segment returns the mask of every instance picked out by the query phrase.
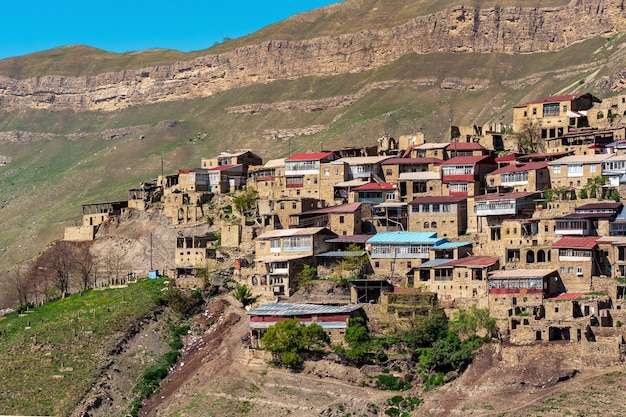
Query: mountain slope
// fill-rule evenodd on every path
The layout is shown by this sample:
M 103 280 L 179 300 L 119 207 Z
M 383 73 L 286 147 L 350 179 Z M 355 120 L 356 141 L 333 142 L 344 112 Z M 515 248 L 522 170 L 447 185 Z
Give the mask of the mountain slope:
M 198 166 L 201 158 L 223 151 L 251 148 L 265 158 L 285 156 L 290 138 L 292 152 L 358 143 L 372 144 L 383 132 L 399 135 L 423 131 L 429 141 L 446 140 L 450 125 L 479 124 L 511 121 L 511 107 L 530 98 L 564 92 L 589 91 L 601 97 L 621 92 L 624 67 L 624 13 L 619 2 L 599 0 L 547 4 L 551 8 L 513 7 L 510 1 L 496 9 L 486 2 L 473 2 L 481 8 L 454 6 L 449 2 L 428 2 L 355 0 L 296 16 L 253 35 L 192 54 L 156 50 L 121 55 L 75 46 L 0 62 L 0 128 L 0 154 L 13 158 L 9 164 L 0 168 L 0 270 L 37 254 L 48 241 L 62 237 L 63 227 L 80 221 L 80 204 L 126 198 L 126 190 L 160 174 L 162 160 L 166 172 Z M 295 35 L 299 26 L 307 37 L 300 39 Z M 223 71 L 214 79 L 211 71 Z

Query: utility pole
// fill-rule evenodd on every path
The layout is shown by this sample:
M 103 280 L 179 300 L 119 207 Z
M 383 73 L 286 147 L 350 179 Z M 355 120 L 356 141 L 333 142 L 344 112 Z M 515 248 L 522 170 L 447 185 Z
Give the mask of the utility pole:
M 152 231 L 150 234 L 150 271 L 154 270 L 153 269 L 153 248 Z

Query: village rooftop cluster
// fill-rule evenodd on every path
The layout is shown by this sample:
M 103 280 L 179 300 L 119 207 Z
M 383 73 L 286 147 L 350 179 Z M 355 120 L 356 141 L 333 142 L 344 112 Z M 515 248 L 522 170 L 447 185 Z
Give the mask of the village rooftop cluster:
M 66 229 L 66 240 L 93 240 L 99 226 L 126 211 L 159 208 L 174 226 L 214 223 L 216 233 L 178 237 L 175 257 L 177 282 L 197 283 L 193 277 L 212 262 L 219 262 L 221 248 L 242 248 L 242 253 L 235 262 L 236 277 L 264 300 L 273 301 L 250 312 L 253 340 L 257 342 L 264 329 L 287 316 L 318 322 L 336 339 L 341 338 L 348 317 L 367 316 L 375 309 L 398 321 L 411 319 L 417 307 L 437 300 L 445 308 L 487 307 L 506 338 L 517 344 L 566 340 L 579 345 L 582 358 L 618 360 L 623 357 L 626 314 L 626 211 L 621 201 L 626 194 L 626 130 L 620 121 L 626 113 L 626 95 L 601 100 L 588 93 L 546 97 L 520 104 L 513 109 L 513 126 L 497 125 L 452 127 L 449 143 L 431 142 L 421 134 L 379 138 L 377 145 L 292 154 L 265 162 L 251 150 L 223 154 L 200 161 L 202 167 L 162 176 L 130 191 L 128 201 L 83 205 L 83 225 Z M 302 278 L 302 270 L 314 268 L 316 277 L 342 277 L 350 280 L 351 300 L 338 301 L 331 296 L 317 304 L 294 304 L 290 299 Z M 259 197 L 252 213 L 234 214 L 226 222 L 216 216 L 216 203 L 254 189 Z M 346 260 L 367 259 L 356 268 L 346 269 Z

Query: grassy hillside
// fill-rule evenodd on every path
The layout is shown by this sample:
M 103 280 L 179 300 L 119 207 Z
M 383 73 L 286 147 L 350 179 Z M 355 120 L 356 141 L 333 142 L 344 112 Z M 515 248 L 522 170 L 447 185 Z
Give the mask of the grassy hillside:
M 43 305 L 21 315 L 14 313 L 0 317 L 0 358 L 3 370 L 0 380 L 0 390 L 3 394 L 0 403 L 0 414 L 39 415 L 67 415 L 99 376 L 106 360 L 106 355 L 139 319 L 154 310 L 163 283 L 163 279 L 140 281 L 125 288 L 90 291 Z M 146 356 L 146 367 L 151 360 Z

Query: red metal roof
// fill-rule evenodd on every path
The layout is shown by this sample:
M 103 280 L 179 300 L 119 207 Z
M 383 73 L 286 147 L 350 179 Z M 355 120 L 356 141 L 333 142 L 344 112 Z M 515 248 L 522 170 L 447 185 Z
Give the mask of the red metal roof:
M 591 210 L 599 211 L 600 210 L 619 210 L 622 206 L 622 202 L 599 202 L 597 203 L 590 203 L 582 205 L 576 208 L 576 211 Z
M 446 148 L 446 150 L 486 150 L 486 148 L 476 142 L 451 142 Z
M 333 152 L 327 151 L 328 152 L 307 153 L 295 154 L 290 156 L 285 159 L 287 161 L 292 161 L 313 160 L 320 160 L 328 157 L 329 156 L 333 154 Z
M 515 161 L 519 155 L 520 154 L 513 153 L 509 153 L 509 154 L 495 158 L 495 161 L 499 163 L 504 162 L 508 162 Z
M 557 159 L 564 156 L 572 155 L 575 153 L 572 151 L 561 151 L 563 152 L 545 153 L 539 153 L 523 155 L 518 155 L 518 160 L 522 161 L 529 160 L 527 161 L 534 160 L 552 160 Z
M 519 199 L 534 195 L 539 194 L 539 192 L 512 192 L 510 193 L 502 194 L 498 194 L 494 193 L 481 195 L 474 197 L 475 201 L 492 200 L 502 200 Z
M 552 248 L 571 248 L 592 249 L 597 245 L 596 240 L 600 237 L 596 236 L 586 236 L 582 237 L 578 236 L 566 236 L 553 243 Z
M 381 165 L 406 165 L 413 164 L 417 165 L 422 164 L 436 164 L 438 165 L 444 162 L 444 161 L 438 158 L 431 157 L 411 158 L 402 158 L 396 157 L 398 158 L 393 158 L 383 161 Z
M 189 173 L 196 172 L 196 169 L 179 169 L 179 174 L 185 174 Z
M 564 292 L 566 293 L 562 293 L 555 297 L 549 298 L 552 300 L 571 300 L 580 298 L 585 296 L 589 293 L 587 292 Z
M 407 204 L 422 204 L 443 203 L 457 203 L 465 200 L 468 198 L 465 196 L 426 196 L 422 197 L 418 197 Z
M 331 206 L 325 208 L 312 210 L 304 212 L 297 214 L 301 216 L 313 214 L 341 213 L 353 213 L 361 207 L 362 203 L 358 202 L 354 202 L 356 203 L 351 203 L 339 205 Z
M 445 266 L 446 267 L 455 266 L 478 267 L 487 267 L 495 264 L 499 262 L 500 258 L 497 256 L 468 256 L 470 257 L 461 258 L 451 261 L 441 265 L 437 265 L 437 267 Z
M 460 156 L 454 157 L 443 162 L 442 165 L 472 165 L 480 163 L 496 165 L 495 160 L 488 156 L 481 155 L 477 156 Z
M 390 183 L 384 182 L 382 183 L 369 183 L 355 188 L 352 190 L 359 191 L 382 190 L 393 190 L 397 189 L 397 184 L 395 183 Z
M 547 161 L 538 161 L 536 162 L 531 162 L 524 164 L 519 165 L 511 164 L 491 172 L 487 175 L 509 173 L 524 172 L 537 170 L 538 169 L 547 168 Z
M 585 94 L 567 94 L 569 95 L 548 96 L 517 105 L 515 108 L 520 108 L 525 107 L 531 104 L 553 103 L 554 102 L 570 101 L 580 97 Z

